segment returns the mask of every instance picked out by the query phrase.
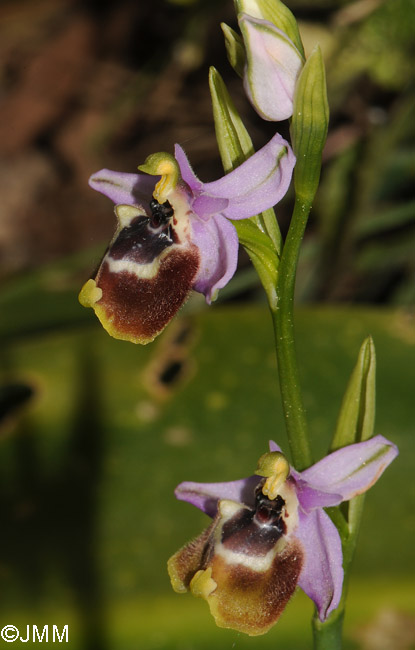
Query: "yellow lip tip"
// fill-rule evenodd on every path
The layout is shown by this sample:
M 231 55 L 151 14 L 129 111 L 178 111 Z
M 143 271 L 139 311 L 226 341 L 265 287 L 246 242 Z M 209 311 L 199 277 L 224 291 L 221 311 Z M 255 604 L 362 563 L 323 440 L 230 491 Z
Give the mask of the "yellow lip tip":
M 79 294 L 78 299 L 82 306 L 89 308 L 94 308 L 95 304 L 102 298 L 102 289 L 97 286 L 95 280 L 89 279 L 83 286 Z
M 216 589 L 217 585 L 215 581 L 212 577 L 212 568 L 208 567 L 207 569 L 197 571 L 193 577 L 190 583 L 190 589 L 192 594 L 196 597 L 207 599 L 210 594 Z
M 146 212 L 143 208 L 136 206 L 124 204 L 120 204 L 115 206 L 114 210 L 118 220 L 120 227 L 125 227 L 129 226 L 132 220 L 136 217 L 142 216 L 146 216 Z

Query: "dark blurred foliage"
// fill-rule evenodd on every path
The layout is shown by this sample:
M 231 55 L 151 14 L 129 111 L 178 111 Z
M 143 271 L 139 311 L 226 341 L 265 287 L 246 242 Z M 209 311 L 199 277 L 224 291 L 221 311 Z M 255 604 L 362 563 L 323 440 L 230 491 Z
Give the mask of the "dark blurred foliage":
M 261 122 L 244 98 L 242 85 L 227 63 L 219 22 L 224 21 L 236 28 L 232 0 L 153 0 L 149 2 L 133 0 L 10 0 L 0 4 L 0 186 L 2 198 L 0 218 L 0 277 L 6 278 L 107 239 L 113 231 L 112 208 L 104 198 L 95 195 L 86 185 L 89 174 L 104 166 L 131 172 L 152 152 L 171 149 L 175 141 L 183 144 L 200 178 L 210 181 L 222 173 L 215 140 L 207 81 L 208 65 L 215 65 L 221 71 L 258 148 L 274 133 L 275 124 Z M 415 12 L 413 0 L 363 0 L 351 2 L 293 0 L 288 4 L 299 20 L 307 51 L 320 41 L 325 55 L 331 107 L 331 127 L 325 155 L 322 185 L 311 219 L 299 275 L 299 295 L 305 299 L 408 303 L 411 299 L 414 271 L 414 175 L 411 67 Z M 285 233 L 290 213 L 289 198 L 278 209 L 278 218 Z M 278 129 L 287 136 L 287 124 L 279 124 Z

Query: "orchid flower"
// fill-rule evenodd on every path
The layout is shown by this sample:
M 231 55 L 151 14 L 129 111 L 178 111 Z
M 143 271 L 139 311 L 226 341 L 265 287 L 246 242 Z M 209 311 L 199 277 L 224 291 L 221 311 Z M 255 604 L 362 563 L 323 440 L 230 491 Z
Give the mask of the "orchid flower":
M 296 46 L 286 34 L 269 21 L 242 13 L 238 15 L 238 20 L 244 41 L 246 52 L 246 63 L 244 71 L 244 87 L 250 101 L 255 109 L 263 119 L 271 121 L 279 121 L 289 118 L 293 112 L 293 100 L 297 79 L 304 63 L 304 59 Z
M 261 456 L 255 476 L 230 482 L 209 484 L 186 482 L 179 485 L 175 493 L 178 499 L 187 501 L 213 518 L 211 525 L 198 537 L 178 551 L 167 563 L 173 589 L 180 593 L 189 590 L 195 595 L 206 599 L 218 626 L 232 628 L 252 636 L 265 633 L 278 619 L 298 584 L 314 602 L 322 622 L 339 606 L 343 584 L 342 548 L 339 532 L 323 508 L 336 505 L 368 490 L 376 481 L 398 453 L 396 446 L 381 436 L 339 449 L 300 473 L 290 466 L 276 443 L 270 441 L 270 452 Z
M 215 299 L 218 291 L 226 285 L 236 271 L 239 241 L 232 220 L 245 219 L 274 206 L 285 194 L 290 184 L 295 158 L 289 144 L 277 133 L 266 145 L 233 171 L 216 181 L 203 183 L 195 175 L 182 148 L 176 144 L 174 157 L 166 153 L 154 154 L 139 169 L 145 174 L 129 174 L 104 169 L 91 176 L 90 183 L 92 188 L 104 194 L 116 204 L 115 210 L 118 220 L 117 230 L 95 276 L 84 285 L 78 298 L 84 306 L 93 307 L 104 328 L 114 337 L 144 344 L 153 340 L 164 328 L 185 301 L 191 289 L 203 293 L 208 303 Z

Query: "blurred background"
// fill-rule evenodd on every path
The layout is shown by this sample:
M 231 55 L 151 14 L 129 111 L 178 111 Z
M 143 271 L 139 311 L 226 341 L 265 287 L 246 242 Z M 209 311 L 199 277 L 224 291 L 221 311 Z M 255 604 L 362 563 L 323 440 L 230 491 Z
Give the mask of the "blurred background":
M 209 310 L 196 293 L 168 329 L 153 345 L 143 348 L 110 339 L 77 300 L 78 291 L 100 259 L 114 228 L 113 204 L 87 187 L 88 176 L 102 167 L 131 172 L 151 153 L 182 144 L 200 178 L 207 182 L 223 175 L 214 134 L 207 77 L 210 64 L 220 71 L 258 149 L 275 133 L 275 125 L 259 119 L 244 97 L 242 84 L 227 62 L 220 21 L 237 28 L 232 0 L 1 0 L 0 7 L 0 497 L 2 532 L 0 536 L 0 624 L 28 625 L 69 625 L 70 648 L 90 650 L 189 650 L 281 647 L 285 650 L 305 650 L 311 647 L 309 624 L 312 608 L 302 593 L 297 594 L 279 623 L 267 636 L 256 640 L 215 628 L 205 603 L 172 593 L 165 568 L 167 557 L 209 523 L 205 516 L 173 498 L 173 489 L 180 480 L 219 481 L 250 475 L 272 436 L 287 450 L 273 354 L 271 324 L 262 292 L 243 250 L 237 275 Z M 297 282 L 297 330 L 305 397 L 316 458 L 326 453 L 344 390 L 362 340 L 372 333 L 378 354 L 378 405 L 376 430 L 400 445 L 401 455 L 370 495 L 356 560 L 346 627 L 346 649 L 403 650 L 415 647 L 415 610 L 413 540 L 415 521 L 413 394 L 415 382 L 415 236 L 413 76 L 415 9 L 414 0 L 287 0 L 296 15 L 307 53 L 320 42 L 326 62 L 331 119 L 320 185 L 304 243 Z M 276 211 L 283 234 L 287 231 L 293 199 L 289 194 Z M 288 137 L 288 125 L 283 123 L 277 129 Z

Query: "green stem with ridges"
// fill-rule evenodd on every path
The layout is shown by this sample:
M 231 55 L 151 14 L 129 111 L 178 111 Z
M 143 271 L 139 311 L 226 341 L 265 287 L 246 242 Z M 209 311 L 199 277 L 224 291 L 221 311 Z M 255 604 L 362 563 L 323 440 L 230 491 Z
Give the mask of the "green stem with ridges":
M 299 252 L 312 203 L 297 197 L 290 226 L 284 246 L 280 262 L 277 286 L 277 306 L 271 310 L 273 320 L 281 394 L 288 438 L 293 464 L 299 471 L 313 464 L 305 412 L 301 390 L 295 345 L 294 320 L 293 312 L 295 283 Z

